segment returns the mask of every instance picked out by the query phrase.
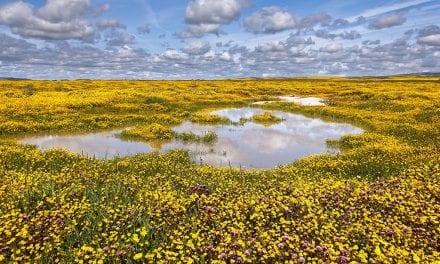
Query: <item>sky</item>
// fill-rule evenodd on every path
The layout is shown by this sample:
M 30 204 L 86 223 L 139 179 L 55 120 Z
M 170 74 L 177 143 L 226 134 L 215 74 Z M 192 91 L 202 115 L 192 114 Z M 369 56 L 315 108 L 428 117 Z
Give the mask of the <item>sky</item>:
M 288 0 L 129 0 L 24 0 L 18 1 L 0 0 L 0 77 L 9 77 L 39 79 L 214 79 L 256 77 L 260 78 L 308 76 L 373 76 L 425 72 L 440 72 L 440 0 L 395 0 L 391 1 L 375 0 L 310 0 L 306 1 Z

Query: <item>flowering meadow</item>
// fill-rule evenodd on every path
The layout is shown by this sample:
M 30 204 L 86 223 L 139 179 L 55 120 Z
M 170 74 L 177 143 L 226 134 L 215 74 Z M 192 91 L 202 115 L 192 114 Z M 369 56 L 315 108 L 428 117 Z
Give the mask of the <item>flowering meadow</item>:
M 0 81 L 0 263 L 421 263 L 440 263 L 440 83 L 439 78 L 403 77 L 399 78 L 347 78 L 199 81 Z M 154 135 L 188 120 L 195 120 L 201 123 L 226 122 L 217 116 L 206 114 L 208 110 L 247 106 L 256 101 L 271 100 L 282 95 L 311 96 L 323 98 L 327 106 L 303 106 L 285 102 L 268 103 L 258 107 L 280 110 L 334 122 L 346 122 L 365 129 L 365 134 L 347 136 L 327 143 L 342 150 L 337 154 L 314 155 L 276 168 L 261 170 L 244 170 L 232 167 L 220 168 L 194 164 L 186 151 L 174 150 L 164 154 L 154 153 L 107 160 L 94 159 L 58 149 L 42 151 L 33 146 L 20 144 L 19 140 L 27 135 L 81 133 L 115 128 L 138 127 L 139 136 Z

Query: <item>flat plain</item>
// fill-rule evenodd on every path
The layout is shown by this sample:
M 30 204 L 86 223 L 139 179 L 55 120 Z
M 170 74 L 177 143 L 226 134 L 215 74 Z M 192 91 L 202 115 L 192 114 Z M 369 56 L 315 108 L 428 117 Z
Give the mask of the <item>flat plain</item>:
M 428 263 L 440 260 L 440 80 L 433 77 L 390 77 L 386 78 L 316 78 L 204 81 L 0 81 L 0 263 L 19 262 L 62 263 L 132 263 L 143 262 L 166 263 L 349 263 Z M 228 120 L 208 113 L 212 110 L 247 107 L 258 101 L 272 101 L 279 96 L 321 97 L 326 105 L 311 106 L 279 101 L 255 106 L 266 111 L 277 110 L 335 123 L 347 123 L 363 129 L 363 133 L 330 140 L 326 143 L 339 149 L 338 153 L 312 155 L 269 169 L 245 169 L 233 166 L 219 167 L 194 163 L 186 151 L 174 150 L 107 159 L 89 157 L 59 149 L 41 150 L 35 146 L 19 144 L 23 137 L 43 135 L 77 134 L 133 127 L 120 137 L 147 142 L 176 139 L 209 143 L 218 139 L 214 133 L 203 137 L 191 134 L 177 134 L 171 129 L 188 120 L 202 124 L 226 124 Z M 283 121 L 267 113 L 255 117 L 268 126 Z

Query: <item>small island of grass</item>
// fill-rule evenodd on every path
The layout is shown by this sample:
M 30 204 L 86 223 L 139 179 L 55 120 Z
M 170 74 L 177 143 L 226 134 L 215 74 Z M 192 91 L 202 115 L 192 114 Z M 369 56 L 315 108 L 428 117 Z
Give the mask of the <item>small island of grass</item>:
M 269 112 L 265 112 L 263 113 L 254 115 L 251 119 L 253 122 L 265 125 L 270 125 L 282 122 L 284 119 L 278 117 L 274 115 Z
M 142 141 L 165 140 L 170 140 L 174 137 L 174 133 L 171 128 L 166 126 L 154 123 L 146 126 L 137 126 L 131 129 L 122 131 L 118 136 L 123 139 L 138 140 Z
M 195 123 L 204 124 L 226 124 L 230 122 L 230 120 L 229 119 L 215 114 L 197 113 L 198 114 L 194 114 L 191 118 L 191 121 Z
M 146 126 L 137 126 L 131 129 L 122 131 L 121 133 L 117 135 L 120 138 L 130 140 L 144 141 L 149 143 L 154 142 L 165 141 L 173 139 L 180 140 L 186 142 L 196 142 L 211 143 L 215 142 L 218 138 L 218 136 L 215 132 L 211 131 L 206 132 L 202 135 L 198 135 L 191 132 L 183 132 L 181 133 L 173 131 L 170 127 L 154 123 Z
M 191 132 L 175 133 L 175 138 L 182 141 L 187 142 L 198 142 L 209 143 L 213 143 L 218 140 L 218 136 L 215 132 L 211 131 L 208 131 L 202 135 L 198 135 Z

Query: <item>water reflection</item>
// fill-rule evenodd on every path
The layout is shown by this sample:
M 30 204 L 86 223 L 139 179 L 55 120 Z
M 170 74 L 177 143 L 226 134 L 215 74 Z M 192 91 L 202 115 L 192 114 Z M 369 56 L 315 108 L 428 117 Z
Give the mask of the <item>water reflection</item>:
M 175 140 L 163 143 L 158 151 L 165 152 L 171 149 L 180 149 L 189 150 L 191 156 L 196 163 L 206 163 L 218 166 L 240 166 L 244 168 L 267 168 L 288 163 L 303 157 L 315 154 L 338 151 L 326 146 L 326 139 L 336 139 L 347 134 L 357 134 L 362 133 L 361 129 L 348 124 L 330 123 L 317 119 L 308 118 L 303 116 L 277 111 L 270 111 L 273 115 L 283 118 L 284 121 L 267 127 L 250 122 L 240 125 L 222 125 L 206 126 L 185 122 L 173 129 L 177 132 L 190 132 L 201 135 L 209 131 L 214 131 L 218 136 L 218 141 L 212 144 L 196 143 L 187 143 Z M 120 131 L 106 132 L 75 136 L 49 136 L 23 139 L 22 143 L 36 145 L 42 149 L 47 149 L 53 147 L 63 147 L 75 152 L 99 158 L 111 158 L 117 156 L 127 156 L 147 152 L 155 151 L 149 143 L 125 141 L 115 137 Z M 211 112 L 227 118 L 234 122 L 238 122 L 242 118 L 249 118 L 256 114 L 262 113 L 263 110 L 256 108 L 242 108 L 238 109 L 228 109 Z
M 323 99 L 315 97 L 307 97 L 287 96 L 278 96 L 277 98 L 282 102 L 287 102 L 305 106 L 324 106 L 326 105 L 323 100 Z M 252 104 L 257 105 L 262 105 L 267 103 L 276 102 L 280 102 L 278 101 L 259 101 Z

